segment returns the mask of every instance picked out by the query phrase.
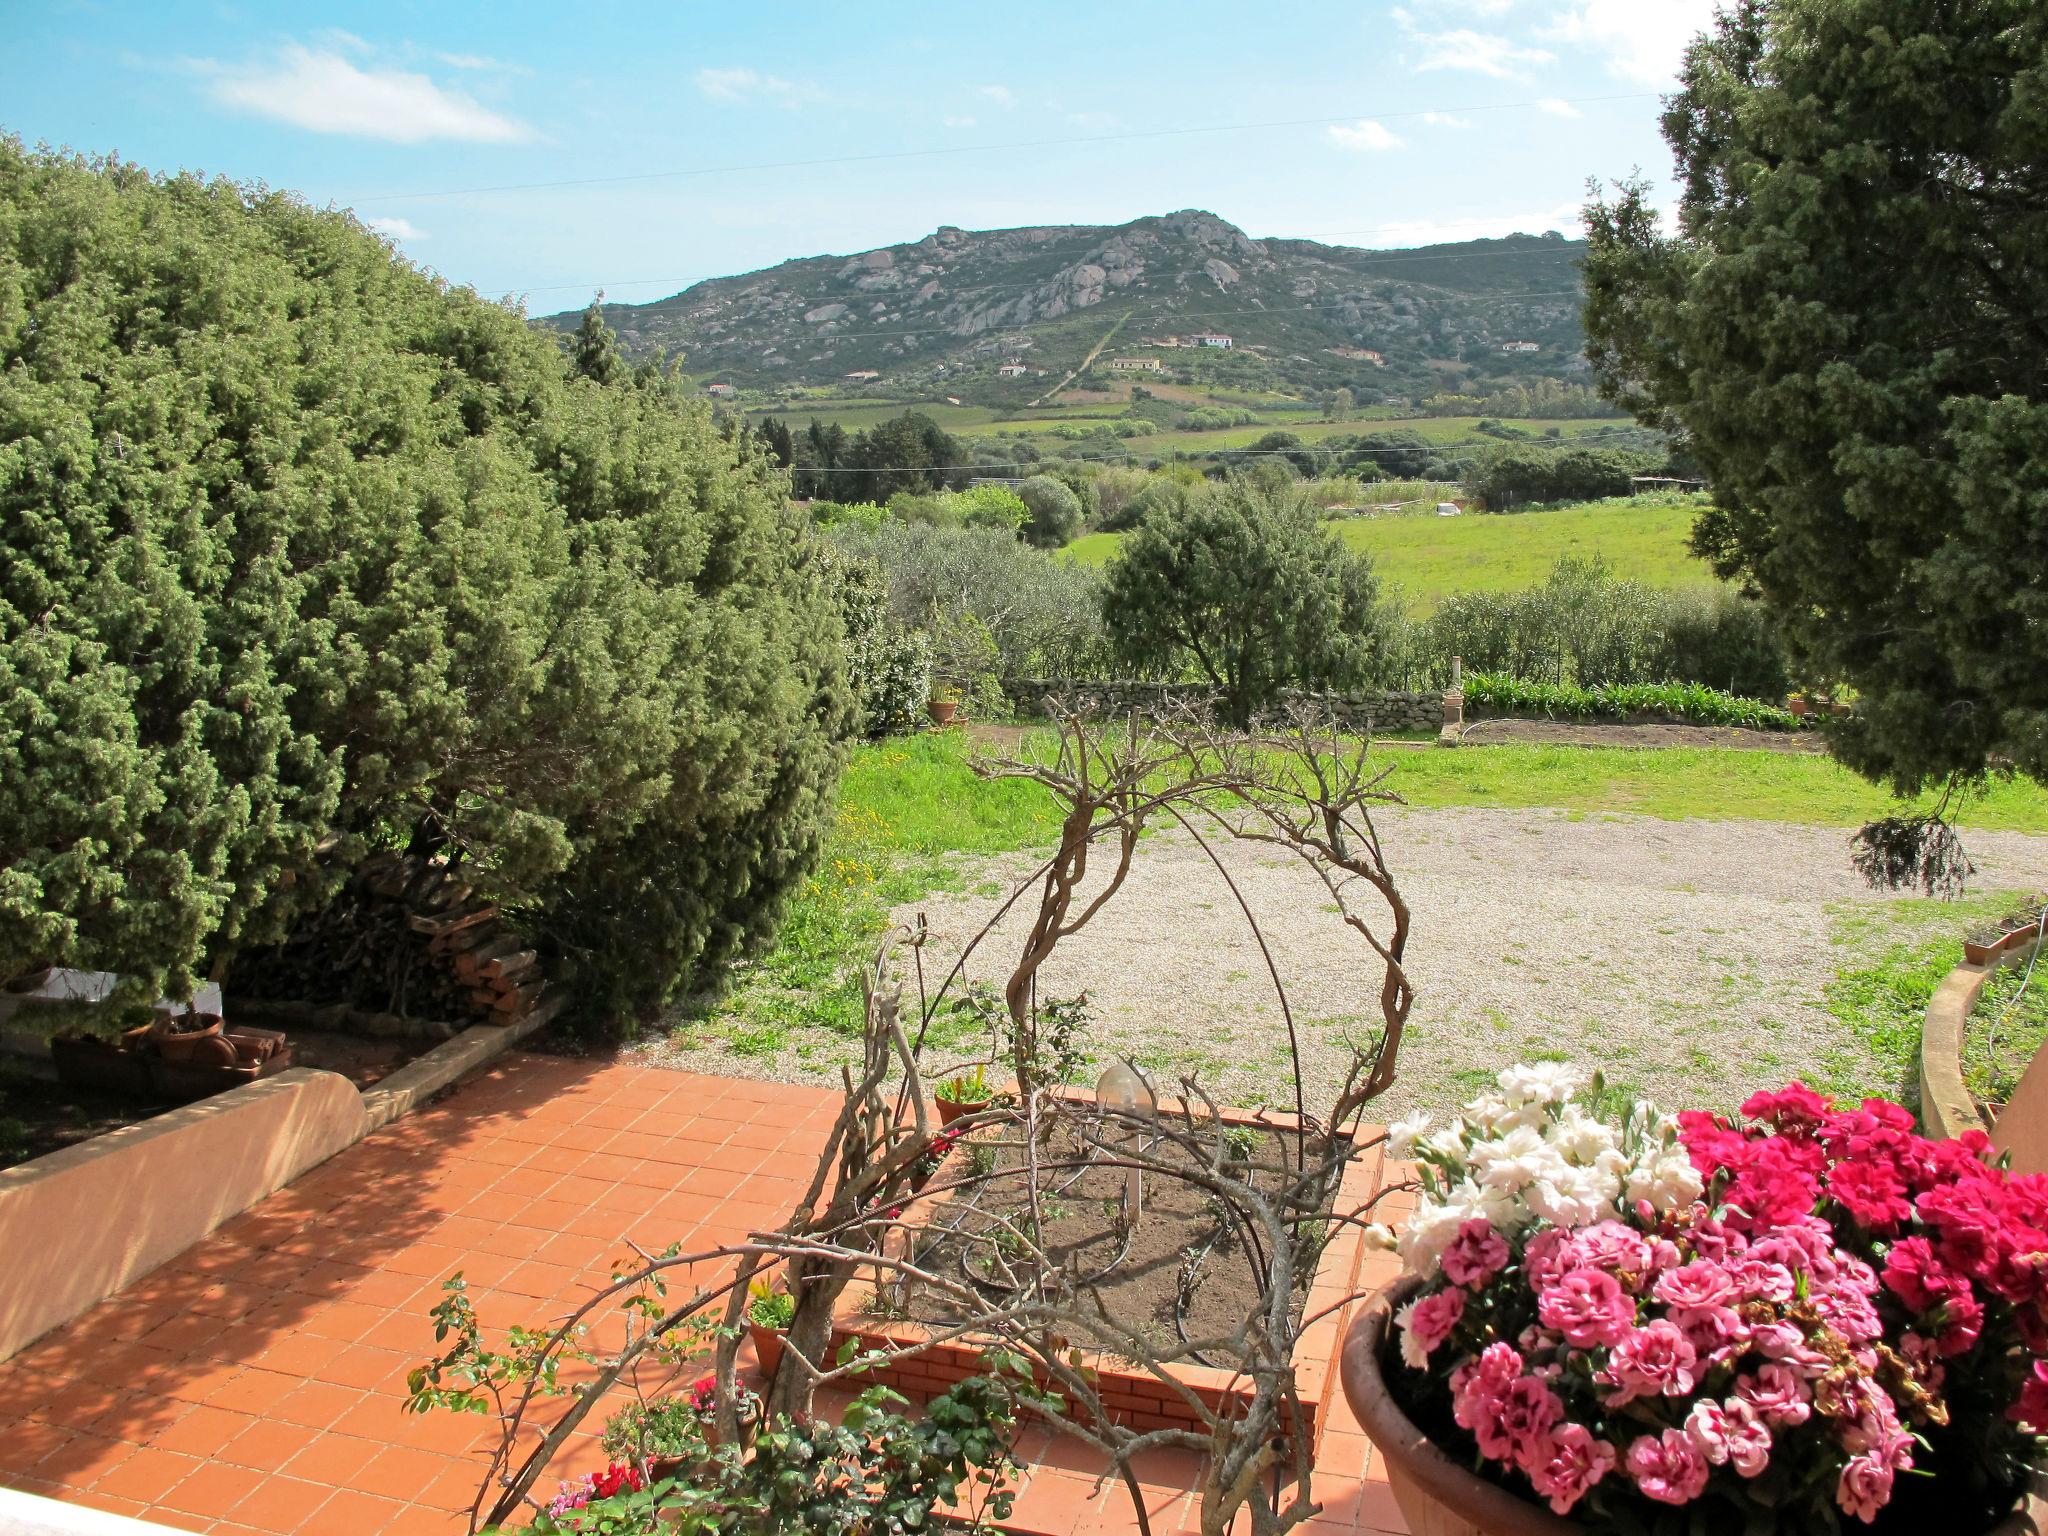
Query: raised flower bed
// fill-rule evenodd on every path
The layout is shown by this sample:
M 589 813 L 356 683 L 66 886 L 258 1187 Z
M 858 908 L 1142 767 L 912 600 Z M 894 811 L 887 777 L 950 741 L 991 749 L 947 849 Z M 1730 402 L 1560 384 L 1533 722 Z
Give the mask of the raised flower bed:
M 931 1395 L 984 1372 L 983 1341 L 971 1335 L 946 1339 L 947 1327 L 912 1293 L 866 1281 L 849 1287 L 836 1313 L 833 1346 L 885 1353 L 890 1357 L 865 1377 L 909 1393 Z M 1200 1415 L 1175 1384 L 1213 1411 L 1227 1412 L 1251 1399 L 1241 1370 L 1175 1360 L 1157 1370 L 1075 1338 L 1077 1358 L 1093 1375 L 1104 1412 L 1132 1430 L 1176 1428 L 1207 1432 Z M 1358 1227 L 1339 1223 L 1331 1231 L 1300 1314 L 1315 1321 L 1303 1331 L 1293 1357 L 1300 1397 L 1311 1416 L 1311 1435 L 1319 1431 L 1325 1405 L 1336 1386 L 1333 1356 L 1354 1308 L 1346 1300 L 1353 1294 L 1364 1252 Z M 956 1147 L 932 1180 L 931 1191 L 902 1210 L 896 1240 L 900 1247 L 944 1253 L 950 1187 L 973 1150 L 971 1141 Z M 1380 1158 L 1376 1148 L 1347 1162 L 1333 1205 L 1342 1213 L 1365 1205 L 1378 1185 Z M 1292 1138 L 1299 1126 L 1293 1115 L 1224 1109 L 1215 1118 L 1254 1137 Z M 1162 1207 L 1148 1212 L 1152 1242 L 1184 1251 L 1176 1212 Z M 1069 1204 L 1077 1227 L 1092 1212 L 1106 1226 L 1098 1201 L 1077 1196 Z M 1132 1306 L 1151 1306 L 1139 1285 L 1125 1299 Z M 1159 1106 L 1162 1119 L 1179 1116 L 1181 1107 L 1170 1101 Z M 1105 1290 L 1105 1304 L 1117 1293 Z

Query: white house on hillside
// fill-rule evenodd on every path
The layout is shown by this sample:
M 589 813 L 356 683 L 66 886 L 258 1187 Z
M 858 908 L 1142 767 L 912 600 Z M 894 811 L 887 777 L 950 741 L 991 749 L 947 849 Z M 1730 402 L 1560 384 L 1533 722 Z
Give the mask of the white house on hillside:
M 1183 339 L 1183 345 L 1192 346 L 1204 346 L 1222 349 L 1230 349 L 1234 346 L 1233 338 L 1228 334 L 1202 332 L 1191 334 Z
M 1534 341 L 1520 340 L 1504 342 L 1499 349 L 1504 353 L 1534 353 L 1540 351 L 1540 345 Z

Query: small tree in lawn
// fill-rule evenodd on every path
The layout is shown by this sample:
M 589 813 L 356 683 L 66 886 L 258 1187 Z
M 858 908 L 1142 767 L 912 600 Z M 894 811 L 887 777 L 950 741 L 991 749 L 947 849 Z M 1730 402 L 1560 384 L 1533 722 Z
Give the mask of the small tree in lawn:
M 1365 680 L 1381 648 L 1376 577 L 1367 558 L 1349 551 L 1321 521 L 1319 509 L 1301 490 L 1236 478 L 1220 485 L 1184 488 L 1161 502 L 1131 534 L 1106 574 L 1104 620 L 1121 661 L 1149 674 L 1198 675 L 1217 690 L 1221 717 L 1240 728 L 1273 704 L 1285 687 L 1343 687 Z
M 1834 725 L 1834 753 L 1856 771 L 1908 795 L 1935 783 L 1966 784 L 2002 765 L 2048 777 L 2048 605 L 2048 143 L 2040 105 L 2048 14 L 2036 0 L 1979 0 L 1937 8 L 1911 0 L 1782 0 L 1734 7 L 1692 51 L 1663 121 L 1683 191 L 1676 234 L 1661 229 L 1647 183 L 1630 183 L 1588 208 L 1587 331 L 1603 394 L 1649 422 L 1681 431 L 1713 486 L 1714 505 L 1695 527 L 1694 546 L 1726 575 L 1751 585 L 1778 622 L 1803 679 L 1855 689 L 1855 712 Z
M 1018 494 L 1027 510 L 1028 518 L 1023 527 L 1023 533 L 1028 542 L 1040 547 L 1057 548 L 1069 542 L 1078 531 L 1082 517 L 1081 503 L 1074 491 L 1060 480 L 1048 475 L 1035 475 L 1025 480 L 1018 488 Z

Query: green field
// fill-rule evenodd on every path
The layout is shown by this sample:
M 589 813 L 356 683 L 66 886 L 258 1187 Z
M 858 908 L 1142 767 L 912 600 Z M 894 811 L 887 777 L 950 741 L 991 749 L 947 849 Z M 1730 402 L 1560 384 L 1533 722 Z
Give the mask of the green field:
M 1662 589 L 1709 585 L 1715 580 L 1709 568 L 1689 552 L 1686 541 L 1696 509 L 1687 502 L 1644 498 L 1514 514 L 1471 513 L 1458 518 L 1440 518 L 1427 511 L 1388 517 L 1343 519 L 1332 525 L 1346 546 L 1371 554 L 1386 588 L 1397 591 L 1409 612 L 1424 616 L 1457 592 L 1518 590 L 1542 582 L 1560 555 L 1602 556 L 1622 575 Z M 1113 533 L 1087 534 L 1066 547 L 1069 558 L 1098 567 L 1112 558 L 1124 536 Z
M 1347 436 L 1389 431 L 1412 431 L 1433 444 L 1497 445 L 1499 439 L 1476 433 L 1479 417 L 1451 417 L 1329 421 L 1276 418 L 1257 425 L 1201 432 L 1189 431 L 1161 432 L 1128 439 L 1132 451 L 1149 456 L 1178 452 L 1197 452 L 1244 448 L 1275 429 L 1289 430 L 1309 444 L 1335 436 Z M 1541 438 L 1547 428 L 1556 427 L 1566 439 L 1630 424 L 1615 420 L 1582 420 L 1564 421 L 1514 420 L 1501 423 Z

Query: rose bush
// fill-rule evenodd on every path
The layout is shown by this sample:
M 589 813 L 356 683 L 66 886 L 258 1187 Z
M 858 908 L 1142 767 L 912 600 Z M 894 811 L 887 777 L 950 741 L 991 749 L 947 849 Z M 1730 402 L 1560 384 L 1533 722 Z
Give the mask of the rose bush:
M 1737 1121 L 1696 1110 L 1671 1117 L 1642 1102 L 1615 1128 L 1575 1101 L 1585 1075 L 1550 1064 L 1511 1068 L 1443 1128 L 1415 1115 L 1391 1128 L 1390 1152 L 1417 1165 L 1421 1205 L 1400 1235 L 1375 1227 L 1372 1240 L 1400 1251 L 1415 1292 L 1395 1316 L 1402 1365 L 1387 1375 L 1413 1418 L 1454 1456 L 1469 1444 L 1487 1475 L 1597 1529 L 1814 1532 L 1859 1523 L 1906 1529 L 1983 1530 L 2015 1502 L 2042 1455 L 2048 1408 L 2048 1177 L 2008 1175 L 1981 1132 L 1938 1143 L 1914 1134 L 1911 1113 L 1880 1099 L 1846 1110 L 1799 1084 L 1750 1098 Z

